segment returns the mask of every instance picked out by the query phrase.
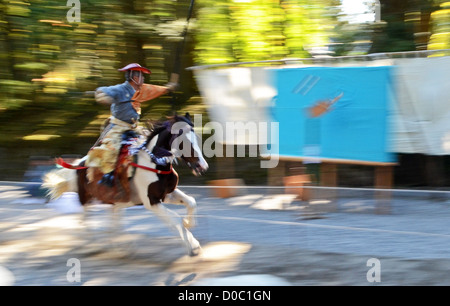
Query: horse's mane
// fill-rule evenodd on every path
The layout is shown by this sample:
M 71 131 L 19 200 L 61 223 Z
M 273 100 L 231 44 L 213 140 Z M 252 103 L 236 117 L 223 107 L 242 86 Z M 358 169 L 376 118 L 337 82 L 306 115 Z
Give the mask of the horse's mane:
M 150 142 L 155 136 L 159 134 L 163 131 L 167 129 L 171 130 L 170 129 L 171 127 L 174 122 L 182 121 L 188 124 L 193 127 L 194 125 L 192 122 L 188 113 L 186 113 L 186 116 L 176 116 L 178 115 L 167 117 L 169 119 L 164 121 L 159 121 L 155 123 L 155 127 L 151 132 L 146 142 Z
M 168 120 L 163 121 L 159 121 L 155 123 L 154 128 L 150 133 L 145 143 L 146 147 L 150 141 L 156 136 L 158 135 L 165 130 L 170 130 L 173 123 L 175 122 L 182 121 L 188 124 L 193 127 L 194 126 L 191 120 L 189 113 L 185 113 L 187 114 L 184 116 L 176 116 L 178 115 L 167 117 Z
M 157 135 L 161 133 L 163 131 L 167 129 L 167 128 L 164 124 L 160 124 L 162 125 L 159 125 L 153 129 L 148 137 L 146 142 L 148 143 L 149 142 Z

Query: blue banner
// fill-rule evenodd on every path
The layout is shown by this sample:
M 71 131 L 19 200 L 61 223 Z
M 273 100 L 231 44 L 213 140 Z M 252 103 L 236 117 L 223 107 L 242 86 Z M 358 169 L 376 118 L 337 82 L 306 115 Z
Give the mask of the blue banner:
M 389 120 L 391 101 L 391 86 L 392 82 L 391 73 L 392 67 L 388 66 L 379 67 L 315 67 L 274 69 L 273 75 L 278 94 L 274 100 L 271 110 L 272 121 L 279 122 L 279 151 L 280 155 L 305 158 L 338 159 L 374 162 L 396 162 L 396 155 L 389 151 Z

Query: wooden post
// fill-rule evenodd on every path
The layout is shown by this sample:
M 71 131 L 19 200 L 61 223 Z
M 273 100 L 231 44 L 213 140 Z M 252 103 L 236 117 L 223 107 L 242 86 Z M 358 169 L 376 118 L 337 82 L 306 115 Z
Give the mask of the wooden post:
M 236 179 L 235 165 L 235 161 L 234 157 L 220 157 L 216 157 L 216 179 L 209 181 L 209 185 L 215 187 L 223 186 L 223 188 L 211 188 L 211 195 L 215 197 L 225 198 L 234 196 L 241 195 L 243 190 L 236 188 L 228 188 L 228 186 L 244 186 L 244 181 L 241 179 Z M 227 148 L 230 150 L 234 149 L 234 145 L 227 145 L 223 144 L 223 150 L 224 156 L 226 156 L 226 152 Z
M 323 162 L 320 166 L 320 186 L 329 187 L 337 187 L 337 168 L 338 168 L 336 163 L 325 163 Z M 333 212 L 337 211 L 337 205 L 336 201 L 337 195 L 337 189 L 333 188 L 328 190 L 322 189 L 320 191 L 320 196 L 325 199 L 331 201 L 329 206 L 328 211 Z
M 286 188 L 285 191 L 286 194 L 296 194 L 297 196 L 296 200 L 297 199 L 303 201 L 309 201 L 310 197 L 310 190 L 306 188 L 307 189 L 303 188 L 303 186 L 308 185 L 310 185 L 311 181 L 310 175 L 306 174 L 298 174 L 291 176 L 287 176 L 283 178 L 283 182 L 285 187 L 299 187 L 297 188 Z
M 215 180 L 209 181 L 209 185 L 215 187 L 217 188 L 211 188 L 211 192 L 212 196 L 222 198 L 226 198 L 238 196 L 243 194 L 243 189 L 237 188 L 231 188 L 228 186 L 240 186 L 245 187 L 244 182 L 242 179 L 223 179 L 219 180 Z M 216 187 L 224 187 L 222 188 L 218 188 Z
M 331 163 L 322 163 L 320 169 L 320 176 L 321 174 L 320 185 L 323 186 L 336 187 L 337 185 L 337 164 Z
M 380 189 L 391 189 L 393 185 L 393 166 L 375 166 L 375 188 Z M 376 191 L 375 194 L 376 203 L 375 214 L 390 214 L 390 209 L 391 191 Z
M 283 179 L 286 174 L 286 162 L 280 160 L 278 165 L 276 167 L 272 168 L 268 168 L 267 177 L 267 185 L 270 186 L 283 186 Z M 268 191 L 269 194 L 275 194 L 280 191 L 272 188 L 269 188 Z
M 325 210 L 328 212 L 336 212 L 338 209 L 338 191 L 336 187 L 338 186 L 338 164 L 349 164 L 370 166 L 375 168 L 375 176 L 374 180 L 375 194 L 375 212 L 378 214 L 390 214 L 390 203 L 391 191 L 382 191 L 376 189 L 391 189 L 393 185 L 393 168 L 397 163 L 376 162 L 338 159 L 323 159 L 317 158 L 314 160 L 320 163 L 319 184 L 323 187 L 333 187 L 335 188 L 311 189 L 311 193 L 307 196 L 310 198 L 309 203 L 309 207 L 322 207 L 326 206 Z M 285 167 L 281 167 L 282 170 L 278 169 L 277 175 L 272 175 L 269 171 L 269 185 L 279 185 L 279 177 L 284 175 Z M 295 161 L 303 161 L 304 159 L 300 157 L 283 157 L 284 160 Z

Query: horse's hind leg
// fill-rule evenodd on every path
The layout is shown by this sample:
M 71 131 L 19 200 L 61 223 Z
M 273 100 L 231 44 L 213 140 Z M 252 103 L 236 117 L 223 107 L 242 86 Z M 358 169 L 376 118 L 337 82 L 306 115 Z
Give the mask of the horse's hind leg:
M 132 254 L 136 251 L 136 246 L 133 235 L 126 234 L 122 223 L 125 212 L 125 208 L 132 206 L 130 203 L 115 203 L 110 209 L 110 223 L 107 231 L 107 235 L 109 243 L 112 248 L 113 253 L 120 257 L 124 256 L 128 256 Z
M 177 204 L 184 205 L 187 210 L 187 217 L 183 219 L 183 223 L 186 228 L 190 229 L 196 225 L 195 216 L 196 211 L 197 207 L 196 200 L 192 197 L 187 195 L 183 192 L 177 188 L 171 193 L 166 196 L 164 203 L 173 204 Z

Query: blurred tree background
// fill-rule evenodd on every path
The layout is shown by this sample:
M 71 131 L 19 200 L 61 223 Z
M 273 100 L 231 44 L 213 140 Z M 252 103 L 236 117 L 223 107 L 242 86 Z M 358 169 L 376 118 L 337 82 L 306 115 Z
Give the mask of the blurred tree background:
M 30 156 L 60 156 L 64 154 L 84 155 L 99 135 L 99 127 L 109 115 L 109 109 L 95 103 L 92 96 L 84 94 L 100 86 L 123 83 L 123 75 L 116 70 L 133 61 L 152 69 L 150 83 L 162 85 L 167 82 L 173 69 L 177 48 L 182 42 L 190 0 L 81 0 L 80 22 L 69 22 L 67 16 L 71 6 L 60 0 L 0 0 L 0 132 L 0 180 L 21 180 L 27 167 Z M 318 48 L 334 56 L 375 52 L 401 51 L 450 48 L 450 2 L 435 0 L 381 0 L 381 21 L 353 25 L 343 19 L 339 0 L 196 0 L 182 59 L 182 67 L 197 65 L 290 58 L 311 57 Z M 179 92 L 155 100 L 143 106 L 143 119 L 159 119 L 173 111 L 207 114 L 191 72 L 182 69 Z M 374 1 L 366 1 L 368 11 L 375 10 Z

